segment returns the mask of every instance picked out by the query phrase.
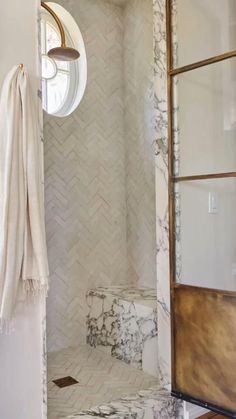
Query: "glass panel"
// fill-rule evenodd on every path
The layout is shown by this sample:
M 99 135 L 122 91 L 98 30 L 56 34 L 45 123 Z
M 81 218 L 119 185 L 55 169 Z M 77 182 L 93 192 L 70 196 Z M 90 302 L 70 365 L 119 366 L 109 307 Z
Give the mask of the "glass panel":
M 46 55 L 42 55 L 42 78 L 47 79 L 51 79 L 55 77 L 57 73 L 57 68 L 54 60 L 49 57 Z
M 68 71 L 69 73 L 70 69 L 70 62 L 62 61 L 55 60 L 56 64 L 58 69 L 66 71 Z
M 47 46 L 48 52 L 51 48 L 52 49 L 56 47 L 59 47 L 61 43 L 60 36 L 60 35 L 51 24 L 47 23 L 46 26 L 46 30 Z
M 225 61 L 188 72 L 175 77 L 174 82 L 174 130 L 175 152 L 175 174 L 180 176 L 236 171 L 236 58 Z
M 46 54 L 46 26 L 44 21 L 42 19 L 41 24 L 41 50 L 42 54 Z
M 227 51 L 236 49 L 236 4 L 235 0 L 176 0 L 176 6 L 173 18 L 173 40 L 176 45 L 174 50 L 177 51 L 177 57 L 175 57 L 175 66 L 181 66 L 227 52 Z
M 47 81 L 44 79 L 42 79 L 42 105 L 44 110 L 47 110 Z
M 176 261 L 177 281 L 183 284 L 201 287 L 212 288 L 235 291 L 236 287 L 236 184 L 236 178 L 205 180 L 189 182 L 182 182 L 176 185 L 176 223 L 177 227 L 176 236 Z
M 69 87 L 69 83 L 70 79 L 68 74 L 60 73 L 58 70 L 57 76 L 51 80 L 47 80 L 47 107 L 46 109 L 48 113 L 53 114 L 54 114 L 60 110 L 63 106 L 67 97 Z

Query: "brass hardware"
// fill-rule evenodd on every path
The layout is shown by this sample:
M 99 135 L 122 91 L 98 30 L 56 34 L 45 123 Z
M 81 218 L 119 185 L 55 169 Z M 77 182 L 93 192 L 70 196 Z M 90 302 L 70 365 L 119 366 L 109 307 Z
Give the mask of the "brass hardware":
M 59 18 L 55 12 L 44 2 L 41 2 L 41 6 L 46 10 L 49 12 L 56 22 L 58 26 L 60 32 L 61 40 L 61 47 L 65 47 L 66 46 L 65 33 L 63 26 Z
M 70 376 L 69 376 L 58 379 L 52 381 L 57 387 L 62 388 L 68 387 L 80 383 L 77 380 Z
M 231 297 L 236 298 L 236 291 L 232 291 L 222 290 L 210 288 L 204 288 L 198 287 L 194 285 L 190 285 L 178 283 L 176 283 L 172 286 L 175 290 L 180 289 L 187 291 L 192 292 L 196 292 L 204 290 L 205 293 L 209 293 L 213 295 L 223 296 L 228 298 Z
M 172 176 L 171 180 L 174 182 L 180 182 L 189 181 L 202 180 L 213 179 L 228 178 L 232 178 L 236 177 L 236 172 L 227 172 L 225 173 L 206 174 L 199 175 L 181 176 L 177 176 L 179 177 Z
M 57 15 L 45 2 L 41 2 L 41 6 L 50 13 L 53 18 L 56 22 L 60 32 L 61 42 L 61 46 L 53 48 L 47 53 L 50 58 L 55 59 L 61 61 L 73 61 L 79 58 L 80 57 L 80 53 L 74 48 L 68 47 L 66 45 L 66 40 L 64 28 L 61 21 Z
M 236 50 L 234 50 L 229 52 L 215 56 L 209 58 L 198 62 L 192 63 L 192 64 L 177 68 L 173 69 L 172 67 L 169 73 L 171 77 L 184 73 L 209 65 L 223 61 L 231 58 L 236 57 Z
M 170 248 L 169 257 L 170 279 L 170 291 L 171 297 L 170 301 L 171 309 L 171 360 L 172 380 L 174 380 L 175 372 L 174 368 L 175 362 L 175 354 L 174 347 L 175 349 L 174 316 L 173 314 L 174 310 L 174 297 L 173 286 L 175 282 L 176 273 L 175 254 L 175 201 L 173 191 L 173 184 L 172 179 L 174 175 L 173 143 L 173 119 L 172 110 L 173 94 L 172 79 L 170 74 L 173 64 L 172 34 L 172 0 L 166 0 L 166 15 L 167 59 L 167 107 L 168 129 L 168 188 L 169 192 L 168 197 L 169 229 L 169 250 Z
M 174 367 L 175 373 L 174 389 L 183 394 L 188 395 L 210 405 L 221 406 L 222 409 L 230 410 L 232 414 L 228 417 L 235 417 L 236 405 L 236 389 L 234 385 L 236 378 L 236 371 L 234 367 L 236 363 L 236 355 L 235 351 L 236 343 L 236 300 L 235 293 L 228 292 L 224 292 L 202 288 L 180 285 L 175 291 L 175 304 L 174 308 L 175 328 L 175 342 L 176 362 Z
M 24 65 L 23 64 L 19 64 L 19 68 L 22 70 L 24 67 Z

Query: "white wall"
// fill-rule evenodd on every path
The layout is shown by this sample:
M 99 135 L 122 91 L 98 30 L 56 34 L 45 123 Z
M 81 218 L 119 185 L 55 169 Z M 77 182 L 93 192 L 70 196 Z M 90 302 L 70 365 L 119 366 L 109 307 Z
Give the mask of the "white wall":
M 30 304 L 26 307 L 19 304 L 16 311 L 15 330 L 10 336 L 0 336 L 0 369 L 1 373 L 0 384 L 0 417 L 3 419 L 43 419 L 43 390 L 42 386 L 43 374 L 43 332 L 42 327 L 44 315 L 43 303 L 35 302 L 34 306 Z M 37 104 L 38 75 L 37 18 L 38 0 L 25 0 L 21 2 L 18 0 L 9 0 L 1 2 L 0 19 L 0 48 L 1 54 L 0 77 L 0 85 L 6 73 L 10 70 L 12 66 L 21 63 L 25 65 L 30 75 L 35 94 L 35 101 Z

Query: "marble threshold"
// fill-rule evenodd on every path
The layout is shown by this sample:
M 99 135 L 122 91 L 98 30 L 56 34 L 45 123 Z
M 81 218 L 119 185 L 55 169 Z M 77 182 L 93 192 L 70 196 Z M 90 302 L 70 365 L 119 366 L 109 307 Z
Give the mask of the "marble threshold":
M 72 416 L 68 416 L 67 419 L 72 419 L 81 418 L 86 419 L 99 418 L 122 419 L 183 419 L 182 414 L 182 405 L 176 399 L 172 398 L 168 392 L 157 387 L 155 387 L 138 392 L 136 395 L 124 397 L 114 402 L 94 408 L 90 409 L 86 412 L 82 412 Z

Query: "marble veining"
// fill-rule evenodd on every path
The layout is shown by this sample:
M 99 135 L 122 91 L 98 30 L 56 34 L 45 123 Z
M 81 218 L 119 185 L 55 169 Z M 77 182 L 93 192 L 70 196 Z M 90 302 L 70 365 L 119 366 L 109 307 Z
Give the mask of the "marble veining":
M 125 287 L 123 284 L 122 286 L 100 287 L 97 288 L 88 292 L 88 296 L 97 296 L 101 298 L 105 298 L 107 296 L 114 296 L 120 299 L 124 299 L 125 300 L 134 302 L 135 301 L 142 301 L 144 305 L 148 305 L 151 303 L 156 301 L 156 290 L 151 288 L 147 288 Z
M 126 419 L 130 418 L 135 419 L 165 419 L 181 417 L 179 414 L 179 402 L 172 398 L 168 392 L 157 387 L 156 387 L 141 391 L 136 395 L 132 396 L 128 396 L 117 401 L 98 407 L 89 410 L 85 412 L 78 413 L 77 415 L 67 416 L 67 419 L 80 418 L 89 419 L 95 417 L 99 418 Z
M 87 301 L 89 309 L 89 313 L 87 317 L 87 343 L 94 347 L 99 345 L 111 347 L 111 355 L 131 365 L 143 370 L 143 365 L 146 361 L 142 358 L 145 352 L 145 347 L 153 338 L 157 337 L 157 320 L 156 297 L 156 291 L 152 289 L 147 289 L 143 288 L 139 289 L 134 288 L 114 287 L 104 288 L 100 287 L 89 291 L 87 295 Z M 150 349 L 155 351 L 155 342 Z M 153 358 L 157 357 L 157 353 L 153 353 Z
M 155 164 L 156 168 L 156 223 L 157 245 L 157 297 L 158 337 L 158 377 L 162 386 L 169 389 L 171 385 L 171 326 L 170 303 L 170 283 L 169 260 L 169 241 L 168 186 L 168 124 L 167 101 L 167 66 L 166 21 L 166 0 L 153 0 L 154 14 L 154 79 L 155 101 L 155 110 L 156 154 Z M 176 123 L 174 136 L 175 142 L 175 174 L 179 169 L 179 127 Z M 179 234 L 180 224 L 180 196 L 177 189 L 175 197 L 176 201 L 177 235 Z M 173 31 L 176 32 L 176 23 L 177 13 L 176 0 L 173 0 L 172 4 L 173 22 Z M 177 54 L 178 48 L 177 37 L 174 32 L 173 40 L 174 60 L 175 65 L 177 65 Z M 183 402 L 179 401 L 177 411 L 174 418 L 183 418 Z M 180 252 L 177 253 L 177 273 L 180 274 L 181 266 L 181 261 Z M 175 105 L 174 114 L 175 122 L 177 119 L 178 107 Z M 177 251 L 180 243 L 177 238 Z

